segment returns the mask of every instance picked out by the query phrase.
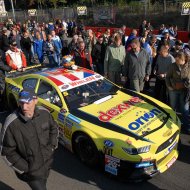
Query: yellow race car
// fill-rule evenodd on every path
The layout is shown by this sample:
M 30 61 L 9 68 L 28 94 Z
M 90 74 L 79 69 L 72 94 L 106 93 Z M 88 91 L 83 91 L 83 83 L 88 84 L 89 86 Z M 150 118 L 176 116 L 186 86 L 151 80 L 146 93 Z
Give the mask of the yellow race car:
M 78 156 L 81 161 L 90 166 L 103 163 L 105 172 L 118 176 L 124 176 L 131 180 L 148 178 L 165 171 L 175 162 L 178 157 L 178 149 L 177 151 L 181 123 L 173 110 L 167 105 L 149 96 L 122 88 L 112 83 L 102 76 L 90 70 L 78 67 L 74 70 L 61 67 L 59 68 L 34 68 L 21 73 L 11 73 L 6 79 L 6 90 L 8 106 L 13 109 L 17 107 L 18 94 L 24 87 L 33 88 L 38 96 L 38 104 L 48 109 L 59 125 L 60 137 L 60 143 Z

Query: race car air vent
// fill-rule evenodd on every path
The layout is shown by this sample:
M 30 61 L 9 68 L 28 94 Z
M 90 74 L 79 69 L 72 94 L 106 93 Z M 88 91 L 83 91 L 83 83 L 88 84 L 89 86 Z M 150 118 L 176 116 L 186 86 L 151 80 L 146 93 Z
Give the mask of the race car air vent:
M 159 146 L 156 152 L 156 154 L 160 152 L 171 145 L 175 140 L 178 134 L 179 134 L 179 130 L 175 132 L 169 139 Z

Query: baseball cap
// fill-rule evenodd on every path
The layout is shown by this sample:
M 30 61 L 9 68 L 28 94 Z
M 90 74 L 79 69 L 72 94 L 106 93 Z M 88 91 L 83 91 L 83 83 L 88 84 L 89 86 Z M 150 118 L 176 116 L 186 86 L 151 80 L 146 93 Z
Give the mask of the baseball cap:
M 37 96 L 34 90 L 35 89 L 28 88 L 27 89 L 23 89 L 19 94 L 19 102 L 23 102 L 28 103 L 32 100 L 37 98 Z

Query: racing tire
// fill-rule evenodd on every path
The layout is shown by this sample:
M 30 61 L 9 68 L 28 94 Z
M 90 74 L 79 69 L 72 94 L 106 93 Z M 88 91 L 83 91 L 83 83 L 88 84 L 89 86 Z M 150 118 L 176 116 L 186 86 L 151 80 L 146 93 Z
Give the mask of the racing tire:
M 74 139 L 73 146 L 74 144 L 74 150 L 77 156 L 81 161 L 82 162 L 87 165 L 91 167 L 93 167 L 97 165 L 99 163 L 100 159 L 98 150 L 95 144 L 90 137 L 85 134 L 79 133 Z

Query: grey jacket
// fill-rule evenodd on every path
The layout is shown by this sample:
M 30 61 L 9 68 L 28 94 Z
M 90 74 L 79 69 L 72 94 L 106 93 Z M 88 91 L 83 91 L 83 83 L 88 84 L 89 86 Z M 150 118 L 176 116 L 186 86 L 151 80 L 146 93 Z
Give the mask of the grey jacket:
M 120 45 L 118 48 L 115 44 L 108 46 L 106 52 L 104 62 L 104 69 L 105 73 L 114 71 L 116 72 L 120 72 L 125 59 L 125 55 L 126 55 L 124 46 Z
M 123 72 L 124 76 L 126 76 L 130 79 L 136 79 L 143 78 L 147 75 L 150 75 L 151 71 L 151 65 L 149 60 L 149 56 L 145 49 L 141 48 L 140 52 L 139 52 L 138 56 L 135 54 L 133 50 L 129 51 L 126 55 L 125 61 L 124 63 Z

